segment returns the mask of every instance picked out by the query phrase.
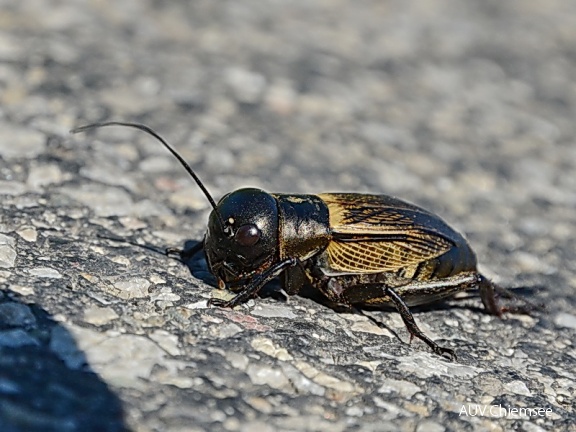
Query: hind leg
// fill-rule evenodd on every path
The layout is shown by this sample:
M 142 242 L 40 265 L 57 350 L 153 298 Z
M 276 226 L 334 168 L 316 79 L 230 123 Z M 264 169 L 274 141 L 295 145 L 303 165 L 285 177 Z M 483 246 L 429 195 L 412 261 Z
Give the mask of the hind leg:
M 517 295 L 510 290 L 502 287 L 494 283 L 482 275 L 478 275 L 480 276 L 478 284 L 481 299 L 487 311 L 491 314 L 501 317 L 503 313 L 529 314 L 535 310 L 539 310 L 543 309 L 543 305 L 536 305 L 525 298 Z M 517 301 L 519 304 L 512 306 L 500 307 L 497 296 Z

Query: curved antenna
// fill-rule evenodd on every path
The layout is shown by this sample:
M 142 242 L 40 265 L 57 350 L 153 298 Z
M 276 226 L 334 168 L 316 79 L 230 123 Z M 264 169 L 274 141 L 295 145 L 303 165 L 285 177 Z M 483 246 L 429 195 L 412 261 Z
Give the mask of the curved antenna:
M 74 128 L 69 132 L 74 133 L 78 133 L 97 128 L 111 126 L 121 126 L 134 128 L 145 132 L 152 136 L 162 143 L 182 165 L 195 181 L 205 195 L 217 216 L 223 228 L 225 228 L 225 224 L 214 200 L 200 179 L 185 160 L 157 133 L 149 127 L 142 124 L 126 122 L 111 121 L 109 122 L 94 123 Z

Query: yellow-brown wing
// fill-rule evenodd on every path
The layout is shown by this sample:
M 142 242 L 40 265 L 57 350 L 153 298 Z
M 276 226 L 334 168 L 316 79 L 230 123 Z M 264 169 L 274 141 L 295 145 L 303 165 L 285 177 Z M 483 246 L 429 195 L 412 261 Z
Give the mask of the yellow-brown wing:
M 320 198 L 326 203 L 329 210 L 332 239 L 326 250 L 327 263 L 332 270 L 341 272 L 362 273 L 373 273 L 394 271 L 421 263 L 444 254 L 462 238 L 437 216 L 418 207 L 392 197 L 381 195 L 347 194 L 319 194 Z

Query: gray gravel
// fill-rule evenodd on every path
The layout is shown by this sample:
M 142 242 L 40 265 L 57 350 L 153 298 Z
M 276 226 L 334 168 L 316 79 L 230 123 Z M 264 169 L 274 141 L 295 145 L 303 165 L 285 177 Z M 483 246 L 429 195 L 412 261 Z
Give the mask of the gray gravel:
M 576 230 L 576 3 L 572 1 L 402 1 L 210 2 L 0 0 L 0 429 L 4 431 L 427 431 L 576 430 Z M 414 314 L 426 333 L 457 350 L 459 361 L 452 364 L 435 356 L 419 340 L 411 343 L 397 313 L 374 311 L 367 316 L 338 313 L 310 299 L 270 293 L 232 311 L 206 307 L 206 299 L 228 295 L 216 289 L 201 256 L 186 266 L 157 252 L 203 239 L 209 205 L 200 192 L 164 148 L 145 135 L 121 127 L 70 137 L 68 130 L 81 124 L 110 119 L 145 122 L 167 137 L 193 166 L 216 198 L 246 184 L 277 192 L 355 191 L 394 194 L 437 212 L 466 235 L 477 252 L 483 272 L 505 286 L 525 286 L 521 293 L 548 307 L 530 316 L 507 315 L 503 320 L 483 314 L 477 297 Z M 530 417 L 475 410 L 492 407 L 546 409 L 548 414 Z

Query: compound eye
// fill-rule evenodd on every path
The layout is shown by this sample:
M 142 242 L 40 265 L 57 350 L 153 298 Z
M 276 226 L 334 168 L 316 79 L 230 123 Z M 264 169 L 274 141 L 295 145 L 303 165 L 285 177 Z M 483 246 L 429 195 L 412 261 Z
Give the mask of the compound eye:
M 261 232 L 256 225 L 252 224 L 247 224 L 239 227 L 235 234 L 235 241 L 242 246 L 252 246 L 256 244 L 259 240 L 261 236 Z

